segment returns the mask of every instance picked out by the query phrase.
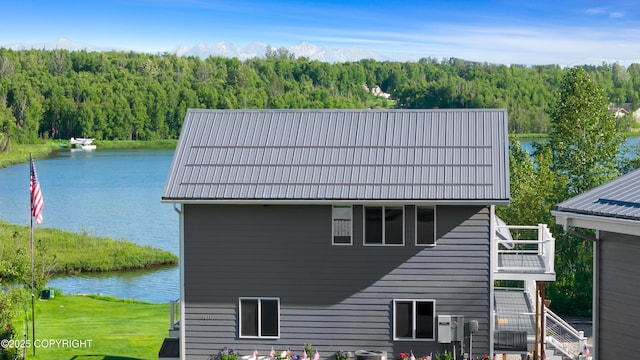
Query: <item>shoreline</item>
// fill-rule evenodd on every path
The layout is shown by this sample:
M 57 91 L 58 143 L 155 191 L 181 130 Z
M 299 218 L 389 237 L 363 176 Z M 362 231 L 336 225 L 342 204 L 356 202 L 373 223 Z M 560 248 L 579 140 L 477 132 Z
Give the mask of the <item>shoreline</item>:
M 40 262 L 47 265 L 47 271 L 50 279 L 55 276 L 74 275 L 85 273 L 102 273 L 141 270 L 151 270 L 166 267 L 171 267 L 178 264 L 178 256 L 172 252 L 146 245 L 142 245 L 126 240 L 116 240 L 106 237 L 95 236 L 84 233 L 76 233 L 53 228 L 37 228 L 39 241 L 36 247 L 36 254 Z M 4 255 L 20 253 L 27 253 L 28 242 L 24 240 L 29 238 L 29 226 L 13 224 L 0 219 L 0 234 L 14 234 L 6 236 L 7 240 L 0 249 L 1 258 L 9 259 L 18 266 L 27 257 L 9 256 Z M 14 274 L 1 272 L 0 277 L 7 279 L 21 276 Z M 46 244 L 46 249 L 42 249 L 42 244 Z
M 40 144 L 34 144 L 14 145 L 10 146 L 11 150 L 5 153 L 0 153 L 0 169 L 19 164 L 28 162 L 30 152 L 34 159 L 45 159 L 60 151 L 70 151 L 69 140 L 51 140 Z M 93 142 L 99 147 L 94 151 L 107 150 L 150 150 L 173 149 L 177 146 L 177 140 L 155 140 L 151 141 L 133 140 L 106 140 Z

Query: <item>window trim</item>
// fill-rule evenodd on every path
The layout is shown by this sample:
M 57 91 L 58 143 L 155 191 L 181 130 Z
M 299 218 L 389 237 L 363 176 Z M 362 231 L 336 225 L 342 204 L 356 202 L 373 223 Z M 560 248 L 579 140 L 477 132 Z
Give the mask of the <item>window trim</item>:
M 406 240 L 406 210 L 404 205 L 364 205 L 362 212 L 363 216 L 362 233 L 363 237 L 362 241 L 364 246 L 405 246 Z M 390 244 L 386 242 L 386 228 L 385 213 L 386 208 L 400 208 L 402 211 L 402 242 L 398 244 Z M 375 243 L 367 243 L 366 225 L 366 212 L 367 208 L 381 208 L 382 212 L 382 243 L 379 244 Z
M 281 315 L 280 298 L 272 297 L 239 297 L 238 304 L 238 337 L 245 339 L 280 339 L 281 330 L 280 326 L 281 320 Z M 242 300 L 257 300 L 258 304 L 258 312 L 257 316 L 258 324 L 257 323 L 258 334 L 257 336 L 251 335 L 242 335 Z M 262 328 L 261 324 L 262 320 L 262 300 L 276 301 L 277 305 L 277 336 L 268 336 L 262 335 Z
M 331 229 L 332 245 L 339 246 L 352 246 L 353 242 L 354 234 L 353 235 L 354 226 L 353 205 L 332 205 L 331 210 L 332 214 L 331 215 Z M 350 241 L 347 243 L 335 243 L 335 219 L 336 221 L 334 210 L 336 207 L 341 208 L 349 208 L 350 216 Z
M 414 222 L 415 246 L 428 247 L 432 247 L 436 246 L 437 242 L 437 209 L 436 205 L 430 206 L 424 206 L 416 205 L 414 213 Z M 418 209 L 421 208 L 429 208 L 429 207 L 433 208 L 434 217 L 433 222 L 434 220 L 433 233 L 433 244 L 422 244 L 418 243 L 419 238 L 418 229 Z
M 436 299 L 393 299 L 392 310 L 392 335 L 394 341 L 416 341 L 427 342 L 436 341 L 436 323 L 437 319 L 436 304 Z M 396 333 L 396 323 L 397 319 L 396 308 L 396 304 L 399 302 L 412 302 L 412 312 L 413 316 L 412 321 L 412 338 L 398 337 Z M 431 302 L 433 310 L 432 315 L 432 338 L 416 338 L 417 326 L 417 322 L 416 305 L 419 302 Z

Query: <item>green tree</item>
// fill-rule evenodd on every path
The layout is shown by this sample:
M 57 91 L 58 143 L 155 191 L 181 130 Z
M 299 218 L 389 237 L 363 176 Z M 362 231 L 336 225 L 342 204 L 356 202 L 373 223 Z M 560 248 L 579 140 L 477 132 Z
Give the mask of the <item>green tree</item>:
M 583 68 L 572 68 L 565 75 L 561 84 L 558 102 L 550 111 L 552 126 L 549 143 L 553 151 L 552 166 L 561 187 L 558 191 L 563 201 L 618 176 L 618 155 L 622 138 L 616 131 L 616 119 L 608 112 L 608 102 L 604 90 L 595 84 Z M 593 257 L 591 241 L 556 232 L 556 281 L 549 286 L 548 296 L 552 301 L 552 306 L 561 313 L 572 313 L 585 316 L 591 312 Z
M 553 165 L 556 172 L 568 175 L 566 187 L 567 197 L 571 197 L 597 186 L 617 176 L 618 155 L 620 146 L 624 139 L 617 131 L 615 118 L 608 110 L 608 101 L 604 91 L 592 81 L 588 74 L 581 68 L 572 68 L 565 75 L 560 88 L 560 95 L 557 104 L 551 108 L 550 113 L 552 124 L 550 136 L 550 144 L 553 150 Z
M 557 175 L 551 171 L 552 151 L 548 144 L 536 144 L 534 154 L 530 154 L 521 147 L 519 141 L 514 141 L 510 147 L 510 168 L 511 200 L 509 205 L 496 208 L 497 214 L 509 224 L 523 224 L 528 225 L 532 224 L 545 223 L 550 225 L 555 224 L 549 210 L 560 201 L 558 188 L 562 181 L 557 181 Z

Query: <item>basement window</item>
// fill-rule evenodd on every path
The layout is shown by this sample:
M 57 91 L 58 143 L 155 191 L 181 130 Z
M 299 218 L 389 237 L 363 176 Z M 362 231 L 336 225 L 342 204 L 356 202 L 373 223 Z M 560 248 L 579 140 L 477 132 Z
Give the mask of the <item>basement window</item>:
M 435 322 L 435 300 L 393 300 L 393 336 L 394 340 L 420 340 L 431 341 L 435 340 L 434 334 Z
M 280 306 L 280 302 L 278 298 L 240 298 L 239 303 L 239 338 L 278 338 L 280 329 L 280 315 L 279 310 Z

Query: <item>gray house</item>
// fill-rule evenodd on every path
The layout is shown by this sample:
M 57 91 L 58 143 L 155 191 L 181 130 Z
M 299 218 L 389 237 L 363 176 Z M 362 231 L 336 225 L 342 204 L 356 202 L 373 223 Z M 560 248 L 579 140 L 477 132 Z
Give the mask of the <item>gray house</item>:
M 303 343 L 310 343 L 327 359 L 337 351 L 378 350 L 393 355 L 412 350 L 416 356 L 456 351 L 479 355 L 494 351 L 494 278 L 512 279 L 508 267 L 499 266 L 492 244 L 494 205 L 509 202 L 507 110 L 488 109 L 448 110 L 200 110 L 188 110 L 161 201 L 175 204 L 180 220 L 180 354 L 187 359 L 206 359 L 225 347 L 237 349 L 242 355 L 288 349 L 301 354 Z M 532 275 L 555 278 L 555 273 L 543 270 Z M 518 268 L 516 278 L 527 277 L 527 269 Z
M 640 258 L 640 169 L 618 178 L 557 205 L 552 213 L 565 230 L 593 241 L 594 251 L 594 276 L 593 319 L 594 359 L 620 359 L 636 357 L 638 352 L 635 341 L 640 330 L 640 311 L 638 311 L 638 300 L 640 296 L 640 289 L 637 285 L 640 278 L 640 266 L 638 262 Z M 595 235 L 581 235 L 574 228 L 590 229 L 595 230 Z

